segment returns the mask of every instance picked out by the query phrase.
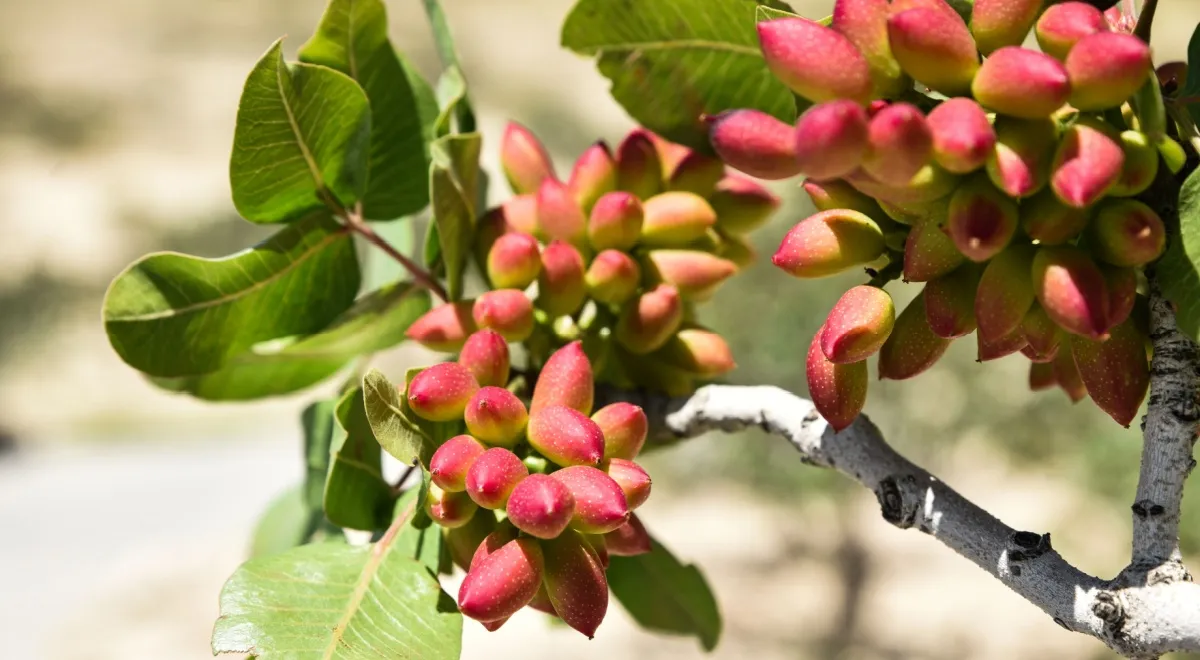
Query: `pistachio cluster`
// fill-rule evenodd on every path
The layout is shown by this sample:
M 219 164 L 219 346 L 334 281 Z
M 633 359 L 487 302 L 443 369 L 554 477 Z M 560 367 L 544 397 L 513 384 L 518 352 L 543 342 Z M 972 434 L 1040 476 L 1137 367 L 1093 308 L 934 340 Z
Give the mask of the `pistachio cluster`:
M 1185 159 L 1183 148 L 1168 135 L 1162 93 L 1148 46 L 1090 3 L 1034 0 L 975 0 L 969 23 L 943 0 L 837 0 L 830 26 L 800 18 L 783 18 L 758 24 L 762 53 L 775 76 L 813 104 L 793 126 L 754 110 L 734 110 L 713 118 L 710 135 L 714 148 L 733 167 L 762 178 L 807 177 L 804 187 L 819 212 L 794 226 L 772 259 L 781 270 L 800 278 L 821 277 L 868 265 L 872 283 L 852 288 L 838 301 L 809 347 L 806 363 L 810 392 L 819 410 L 837 430 L 850 424 L 865 404 L 868 380 L 866 358 L 878 354 L 879 378 L 907 379 L 927 370 L 956 338 L 976 333 L 980 362 L 1020 351 L 1031 361 L 1030 386 L 1037 390 L 1059 384 L 1075 402 L 1087 396 L 1121 425 L 1130 425 L 1148 388 L 1148 345 L 1145 312 L 1139 310 L 1139 271 L 1164 253 L 1166 230 L 1157 212 L 1139 199 L 1164 167 L 1177 172 Z M 922 292 L 899 315 L 883 285 L 896 277 L 925 284 Z M 1032 28 L 1041 51 L 1020 46 Z

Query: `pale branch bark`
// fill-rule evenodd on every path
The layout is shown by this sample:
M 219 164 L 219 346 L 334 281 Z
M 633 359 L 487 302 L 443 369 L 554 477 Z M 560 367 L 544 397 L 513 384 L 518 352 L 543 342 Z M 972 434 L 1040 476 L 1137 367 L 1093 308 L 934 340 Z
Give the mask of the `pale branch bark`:
M 1190 456 L 1197 424 L 1195 344 L 1178 333 L 1169 306 L 1155 293 L 1152 304 L 1152 335 L 1155 347 L 1143 464 L 1134 511 L 1134 560 L 1115 580 L 1102 580 L 1072 566 L 1052 548 L 1049 535 L 1012 529 L 891 448 L 871 420 L 862 415 L 848 428 L 835 434 L 807 400 L 773 386 L 705 386 L 689 397 L 671 398 L 639 392 L 603 392 L 603 398 L 627 400 L 644 406 L 656 437 L 684 439 L 715 430 L 730 432 L 755 427 L 788 440 L 809 464 L 836 469 L 875 492 L 885 520 L 901 528 L 915 528 L 930 535 L 980 567 L 1051 616 L 1061 627 L 1095 637 L 1126 658 L 1155 658 L 1170 651 L 1200 651 L 1200 586 L 1192 582 L 1179 557 L 1177 538 L 1183 482 L 1194 463 Z

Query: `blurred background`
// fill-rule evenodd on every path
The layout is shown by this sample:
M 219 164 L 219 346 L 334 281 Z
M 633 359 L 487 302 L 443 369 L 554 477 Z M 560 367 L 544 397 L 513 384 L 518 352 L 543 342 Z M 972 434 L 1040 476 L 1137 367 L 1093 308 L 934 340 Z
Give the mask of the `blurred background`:
M 117 359 L 104 337 L 99 310 L 106 284 L 122 267 L 146 251 L 172 249 L 213 257 L 237 251 L 269 233 L 236 218 L 225 179 L 236 105 L 246 73 L 272 40 L 286 33 L 289 54 L 310 35 L 324 1 L 0 0 L 0 218 L 0 629 L 5 657 L 42 660 L 197 659 L 210 657 L 208 639 L 222 582 L 246 556 L 249 532 L 268 500 L 301 477 L 298 412 L 326 389 L 255 404 L 206 404 L 157 390 Z M 833 473 L 806 468 L 783 442 L 754 433 L 704 437 L 647 459 L 657 487 L 642 519 L 679 557 L 700 564 L 717 592 L 726 624 L 715 658 L 827 659 L 1112 658 L 1098 642 L 1064 632 L 1038 610 L 925 535 L 896 530 L 881 519 L 873 495 Z M 976 365 L 974 339 L 959 340 L 935 368 L 911 383 L 873 382 L 868 411 L 898 448 L 1015 528 L 1053 533 L 1056 548 L 1087 572 L 1109 577 L 1126 564 L 1140 440 L 1089 404 L 1071 406 L 1063 393 L 1028 393 L 1023 358 Z M 571 0 L 442 0 L 457 37 L 485 137 L 485 163 L 495 173 L 497 139 L 507 117 L 524 122 L 548 143 L 564 175 L 573 156 L 599 137 L 615 144 L 632 125 L 589 62 L 559 49 L 557 32 Z M 803 357 L 810 338 L 841 291 L 858 279 L 795 282 L 761 262 L 722 290 L 706 311 L 708 323 L 731 339 L 740 365 L 733 382 L 774 384 L 804 393 Z M 695 642 L 641 634 L 615 605 L 594 642 L 524 612 L 494 635 L 468 622 L 464 658 L 702 658 Z M 393 41 L 433 80 L 439 69 L 418 0 L 389 1 Z M 1188 37 L 1200 18 L 1200 1 L 1163 0 L 1153 36 L 1157 62 L 1184 58 Z M 754 242 L 768 256 L 790 225 L 811 211 L 793 182 L 777 188 L 788 204 Z M 1200 480 L 1193 479 L 1185 507 L 1185 549 L 1200 561 Z M 406 348 L 383 357 L 385 370 L 424 363 L 430 358 Z M 827 15 L 831 1 L 791 1 L 810 18 Z M 900 305 L 918 289 L 896 284 L 892 288 Z

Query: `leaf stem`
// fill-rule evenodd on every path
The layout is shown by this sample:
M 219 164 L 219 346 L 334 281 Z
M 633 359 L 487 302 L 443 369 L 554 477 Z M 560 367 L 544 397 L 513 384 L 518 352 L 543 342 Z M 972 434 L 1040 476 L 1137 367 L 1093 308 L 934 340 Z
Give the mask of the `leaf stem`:
M 443 286 L 427 271 L 402 253 L 374 231 L 363 219 L 360 204 L 352 211 L 348 211 L 343 214 L 342 218 L 348 227 L 401 264 L 411 275 L 415 283 L 427 289 L 444 302 L 448 302 L 448 296 Z
M 1141 14 L 1137 21 L 1133 35 L 1138 37 L 1148 44 L 1150 44 L 1152 24 L 1155 14 L 1158 0 L 1145 0 Z

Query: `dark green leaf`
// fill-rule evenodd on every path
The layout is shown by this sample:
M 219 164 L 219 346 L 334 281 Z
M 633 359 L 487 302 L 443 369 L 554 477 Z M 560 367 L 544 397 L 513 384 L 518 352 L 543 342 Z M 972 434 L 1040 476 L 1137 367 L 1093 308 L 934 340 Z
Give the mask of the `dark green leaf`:
M 364 376 L 362 383 L 366 415 L 375 439 L 384 450 L 404 463 L 411 464 L 418 459 L 432 454 L 432 439 L 418 424 L 416 416 L 407 411 L 407 404 L 400 391 L 379 371 L 373 369 Z
M 338 429 L 331 451 L 331 463 L 324 493 L 324 508 L 326 517 L 335 524 L 348 528 L 369 531 L 386 527 L 391 513 L 391 495 L 389 486 L 382 476 L 380 448 L 374 437 L 366 414 L 362 389 L 356 388 L 346 393 L 338 402 L 336 414 Z
M 254 222 L 278 222 L 290 220 L 312 209 L 336 203 L 346 207 L 360 199 L 366 188 L 368 151 L 371 126 L 370 105 L 362 89 L 348 76 L 323 66 L 284 62 L 280 39 L 266 52 L 249 75 L 239 105 L 230 170 L 234 205 L 244 218 Z
M 1177 306 L 1176 314 L 1180 329 L 1194 339 L 1200 340 L 1200 170 L 1196 170 L 1184 181 L 1179 198 L 1179 215 L 1180 235 L 1172 237 L 1168 250 L 1157 266 L 1157 278 L 1165 295 Z
M 683 564 L 654 539 L 652 552 L 634 557 L 611 557 L 607 575 L 611 591 L 640 626 L 655 631 L 695 636 L 705 650 L 711 651 L 717 644 L 721 631 L 721 618 L 716 601 L 704 577 L 696 567 Z
M 700 117 L 735 108 L 756 108 L 790 123 L 795 120 L 795 105 L 790 91 L 769 72 L 760 52 L 755 26 L 758 3 L 753 0 L 661 0 L 654 2 L 629 2 L 622 0 L 580 0 L 566 19 L 561 36 L 563 46 L 581 54 L 597 56 L 599 71 L 612 81 L 612 94 L 631 116 L 641 124 L 671 140 L 710 152 L 706 126 Z
M 431 307 L 428 291 L 400 281 L 379 289 L 361 298 L 322 332 L 288 342 L 274 342 L 257 346 L 235 358 L 217 372 L 157 383 L 172 390 L 188 392 L 202 399 L 224 401 L 254 399 L 298 391 L 329 378 L 357 357 L 386 349 L 403 342 L 408 327 Z
M 219 369 L 257 344 L 285 337 L 311 334 L 324 328 L 352 305 L 360 283 L 358 261 L 349 232 L 323 211 L 287 227 L 253 249 L 222 259 L 207 259 L 174 253 L 151 254 L 134 263 L 115 279 L 105 296 L 103 313 L 110 344 L 127 364 L 152 376 L 177 377 L 205 374 Z
M 433 163 L 430 173 L 430 186 L 434 221 L 437 225 L 441 256 L 446 268 L 447 289 L 451 300 L 461 299 L 463 291 L 463 272 L 467 263 L 474 238 L 475 222 L 479 180 L 479 158 L 482 141 L 478 133 L 448 135 L 438 139 L 432 145 Z
M 381 0 L 332 0 L 312 38 L 300 48 L 300 61 L 327 66 L 351 77 L 363 88 L 370 102 L 371 128 L 368 187 L 363 198 L 364 216 L 373 219 L 392 219 L 416 212 L 428 205 L 428 189 L 420 173 L 429 169 L 428 145 L 438 110 L 431 88 L 402 56 L 397 53 L 388 39 L 386 10 Z
M 331 446 L 333 441 L 337 400 L 329 399 L 315 402 L 306 407 L 301 414 L 304 442 L 306 471 L 304 485 L 304 498 L 309 510 L 322 510 L 326 478 L 329 470 Z
M 303 544 L 314 531 L 316 522 L 312 510 L 305 503 L 305 489 L 301 486 L 295 486 L 282 493 L 273 500 L 260 518 L 253 533 L 250 553 L 253 558 L 280 553 Z
M 212 635 L 212 653 L 252 653 L 265 658 L 320 658 L 324 660 L 345 660 L 370 657 L 433 660 L 458 660 L 461 646 L 462 618 L 453 602 L 423 564 L 393 550 L 411 513 L 400 517 L 375 545 L 360 547 L 329 543 L 303 546 L 278 555 L 254 559 L 242 565 L 226 583 L 220 597 L 220 615 Z

